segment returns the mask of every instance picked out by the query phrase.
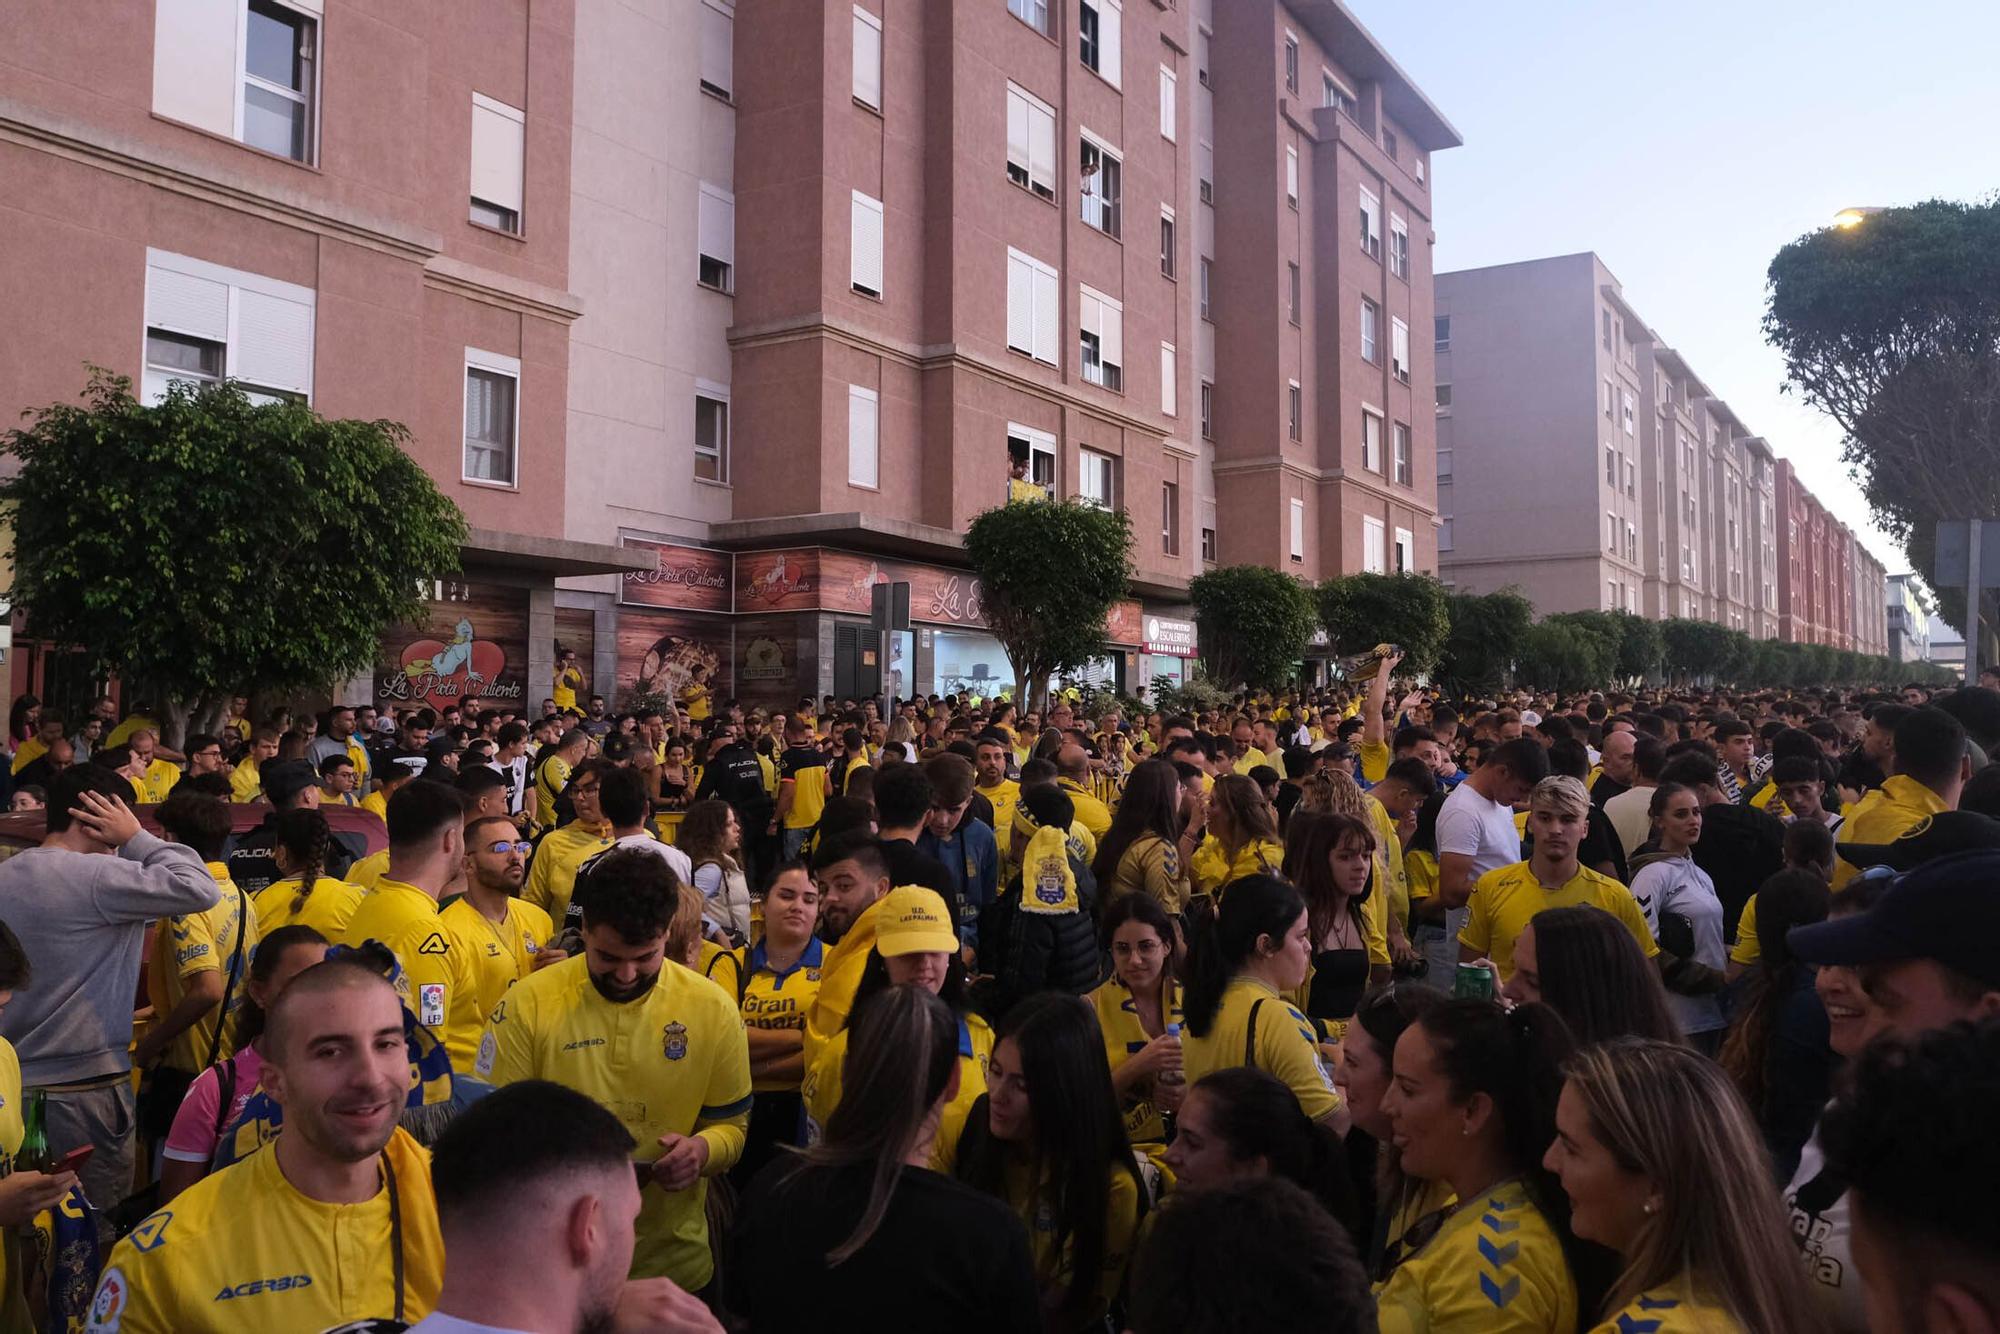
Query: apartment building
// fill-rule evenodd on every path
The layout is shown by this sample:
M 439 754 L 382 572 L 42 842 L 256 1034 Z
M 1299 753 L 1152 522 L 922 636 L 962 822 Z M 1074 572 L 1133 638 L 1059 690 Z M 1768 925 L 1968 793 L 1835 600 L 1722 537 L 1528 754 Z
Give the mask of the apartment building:
M 1791 642 L 1822 644 L 1880 656 L 1890 653 L 1888 598 L 1883 566 L 1867 550 L 1864 544 L 1811 493 L 1788 460 L 1777 463 L 1776 500 L 1780 526 L 1776 537 L 1781 577 L 1779 591 L 1779 637 Z
M 651 554 L 569 537 L 564 519 L 573 457 L 565 442 L 571 327 L 583 307 L 569 288 L 573 5 L 500 0 L 481 6 L 362 6 L 334 0 L 101 0 L 86 17 L 62 0 L 15 0 L 0 47 L 0 328 L 0 418 L 78 396 L 90 363 L 123 373 L 150 400 L 175 380 L 239 379 L 256 394 L 302 398 L 328 416 L 397 419 L 412 429 L 411 452 L 470 521 L 461 575 L 437 583 L 428 616 L 385 637 L 375 679 L 350 684 L 351 696 L 406 704 L 478 697 L 538 703 L 550 678 L 558 575 L 651 569 Z M 29 641 L 12 659 L 12 687 L 60 699 L 90 690 L 68 655 Z
M 1929 662 L 1929 624 L 1928 603 L 1919 587 L 1914 572 L 1888 576 L 1885 587 L 1886 607 L 1887 656 L 1899 662 Z
M 1891 656 L 1886 610 L 1888 603 L 1886 570 L 1857 537 L 1854 543 L 1854 565 L 1853 604 L 1855 609 L 1853 646 L 1856 652 L 1873 656 Z

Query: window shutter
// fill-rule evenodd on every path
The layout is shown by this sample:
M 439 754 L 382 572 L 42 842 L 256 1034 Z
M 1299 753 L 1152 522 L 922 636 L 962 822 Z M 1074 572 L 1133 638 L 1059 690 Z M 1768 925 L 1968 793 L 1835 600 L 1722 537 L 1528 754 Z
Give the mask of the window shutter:
M 1296 202 L 1299 196 L 1299 171 L 1300 159 L 1298 149 L 1294 146 L 1286 146 L 1286 170 L 1287 196 L 1289 200 Z
M 1289 553 L 1293 558 L 1303 559 L 1305 543 L 1305 505 L 1301 499 L 1291 499 L 1289 507 L 1290 529 Z
M 521 111 L 475 93 L 472 108 L 472 153 L 470 187 L 471 196 L 501 208 L 521 214 L 523 194 L 524 115 Z
M 1101 56 L 1099 72 L 1105 80 L 1115 87 L 1121 86 L 1122 12 L 1118 0 L 1098 0 L 1099 10 Z
M 1177 135 L 1177 78 L 1171 69 L 1161 65 L 1160 70 L 1160 134 L 1169 141 L 1175 140 Z
M 853 10 L 853 97 L 865 105 L 878 110 L 881 106 L 882 70 L 882 19 L 856 5 Z
M 1170 416 L 1177 414 L 1177 351 L 1171 344 L 1161 343 L 1161 412 Z
M 152 108 L 159 115 L 230 138 L 236 137 L 236 113 L 242 79 L 237 40 L 243 0 L 156 0 Z
M 1108 364 L 1122 368 L 1126 365 L 1122 348 L 1122 310 L 1106 299 L 1101 302 L 1101 335 L 1103 360 Z
M 1028 118 L 1028 161 L 1031 179 L 1042 183 L 1053 190 L 1058 179 L 1055 140 L 1055 121 L 1052 112 L 1036 108 L 1031 103 Z
M 1035 354 L 1037 350 L 1035 339 L 1035 272 L 1027 257 L 1010 248 L 1007 259 L 1007 346 L 1012 349 Z
M 1078 313 L 1079 332 L 1097 336 L 1102 340 L 1102 307 L 1099 298 L 1088 287 L 1080 289 Z
M 734 266 L 734 209 L 733 194 L 705 183 L 699 188 L 698 207 L 699 254 Z
M 312 386 L 314 311 L 311 305 L 247 289 L 238 289 L 236 357 L 230 373 L 256 385 L 310 395 Z
M 1060 365 L 1059 283 L 1055 269 L 1035 263 L 1032 270 L 1033 288 L 1033 356 L 1051 365 Z
M 1030 125 L 1031 115 L 1029 105 L 1020 91 L 1010 85 L 1007 94 L 1007 143 L 1008 161 L 1028 169 L 1033 175 Z
M 146 322 L 150 326 L 222 343 L 227 343 L 229 288 L 225 283 L 156 266 L 148 268 Z
M 876 392 L 851 384 L 849 399 L 849 483 L 857 486 L 874 487 L 879 484 L 879 402 Z
M 700 81 L 727 94 L 733 93 L 733 16 L 710 1 L 700 5 L 701 28 Z
M 884 234 L 884 212 L 882 202 L 857 190 L 852 192 L 851 222 L 851 284 L 879 296 L 884 292 L 883 254 Z

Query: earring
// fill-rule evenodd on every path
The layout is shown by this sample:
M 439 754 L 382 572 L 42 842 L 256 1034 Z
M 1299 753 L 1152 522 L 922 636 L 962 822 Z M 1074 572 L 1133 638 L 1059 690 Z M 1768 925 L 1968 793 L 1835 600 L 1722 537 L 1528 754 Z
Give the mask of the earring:
M 1657 1211 L 1657 1206 L 1653 1200 L 1647 1200 L 1642 1205 L 1642 1212 L 1648 1216 L 1653 1216 Z

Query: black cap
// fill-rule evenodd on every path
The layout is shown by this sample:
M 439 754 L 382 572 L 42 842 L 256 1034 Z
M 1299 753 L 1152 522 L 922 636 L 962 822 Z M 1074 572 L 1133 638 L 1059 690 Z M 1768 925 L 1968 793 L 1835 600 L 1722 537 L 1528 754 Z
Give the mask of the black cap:
M 308 788 L 317 786 L 319 777 L 312 765 L 304 760 L 269 761 L 258 766 L 257 772 L 264 797 L 275 807 L 283 808 L 290 805 Z
M 1795 957 L 1812 964 L 1852 966 L 1929 959 L 1992 987 L 2000 988 L 2000 954 L 1991 944 L 2000 934 L 2000 851 L 1980 850 L 1941 857 L 1897 877 L 1870 911 L 1791 929 L 1786 938 Z
M 1970 851 L 2000 849 L 2000 821 L 1978 812 L 1951 810 L 1924 817 L 1892 841 L 1880 844 L 1842 843 L 1836 849 L 1841 858 L 1859 869 L 1880 864 L 1899 871 L 1910 871 L 1939 858 Z

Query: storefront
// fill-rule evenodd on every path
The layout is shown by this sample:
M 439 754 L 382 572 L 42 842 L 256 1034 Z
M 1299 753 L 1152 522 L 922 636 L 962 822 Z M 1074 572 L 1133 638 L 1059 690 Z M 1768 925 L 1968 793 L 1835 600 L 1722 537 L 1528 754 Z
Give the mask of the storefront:
M 1183 618 L 1149 613 L 1144 616 L 1142 649 L 1144 654 L 1142 671 L 1143 685 L 1150 689 L 1156 681 L 1164 679 L 1170 686 L 1179 687 L 1193 676 L 1197 658 L 1197 628 L 1194 621 Z

